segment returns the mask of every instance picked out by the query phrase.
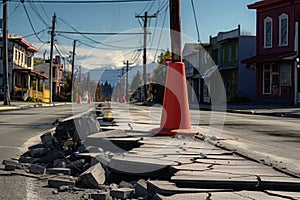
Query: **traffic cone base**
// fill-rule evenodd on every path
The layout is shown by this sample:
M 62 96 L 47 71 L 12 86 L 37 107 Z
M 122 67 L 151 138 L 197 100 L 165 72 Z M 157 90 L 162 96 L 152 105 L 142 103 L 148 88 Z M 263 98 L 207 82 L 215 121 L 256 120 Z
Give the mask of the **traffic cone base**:
M 78 104 L 81 104 L 81 96 L 79 94 L 77 101 Z
M 199 133 L 199 131 L 191 129 L 173 129 L 155 128 L 157 129 L 153 129 L 152 128 L 151 133 L 156 135 L 157 136 L 166 136 L 183 135 L 194 135 Z

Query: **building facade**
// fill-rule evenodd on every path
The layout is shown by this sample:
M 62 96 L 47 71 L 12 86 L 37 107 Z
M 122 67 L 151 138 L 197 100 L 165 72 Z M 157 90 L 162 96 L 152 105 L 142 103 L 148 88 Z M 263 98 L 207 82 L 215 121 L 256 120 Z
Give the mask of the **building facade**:
M 61 57 L 59 56 L 55 56 L 52 61 L 52 95 L 53 100 L 61 100 L 62 90 L 62 89 L 64 85 L 64 66 L 61 62 Z M 47 75 L 48 76 L 49 76 L 50 60 L 45 60 L 44 63 L 38 64 L 35 67 L 36 71 Z M 49 81 L 49 79 L 45 81 L 45 88 L 50 90 Z
M 39 99 L 46 102 L 48 98 L 47 95 L 48 94 L 44 87 L 44 82 L 47 78 L 46 74 L 38 72 L 34 68 L 34 59 L 33 61 L 34 54 L 38 49 L 20 36 L 12 35 L 8 35 L 8 67 L 9 85 L 11 98 L 17 100 L 25 100 L 29 97 Z M 2 37 L 1 39 L 1 46 L 0 69 L 0 93 L 4 93 L 4 84 L 3 57 L 2 52 L 3 46 Z
M 300 0 L 264 0 L 248 5 L 248 9 L 256 9 L 256 33 L 257 37 L 256 42 L 256 56 L 245 60 L 242 62 L 250 66 L 256 65 L 257 71 L 257 100 L 261 102 L 289 104 L 300 104 L 300 80 L 299 68 L 297 68 L 296 58 L 299 57 L 299 32 L 300 10 Z
M 223 81 L 226 93 L 226 97 L 228 102 L 250 101 L 254 101 L 256 96 L 256 73 L 254 67 L 248 67 L 244 64 L 241 63 L 241 60 L 254 56 L 256 51 L 255 44 L 255 36 L 242 35 L 241 33 L 240 26 L 237 27 L 239 28 L 224 32 L 219 32 L 215 37 L 210 37 L 210 41 L 208 45 L 204 47 L 209 53 L 214 62 L 217 66 Z
M 208 44 L 186 44 L 183 50 L 183 54 L 186 70 L 187 81 L 192 87 L 194 92 L 190 94 L 190 101 L 194 102 L 196 97 L 200 103 L 211 103 L 210 93 L 219 90 L 214 84 L 215 81 L 210 80 L 209 76 L 215 71 L 211 69 L 219 70 L 226 94 L 226 98 L 228 102 L 247 101 L 254 101 L 256 96 L 256 75 L 255 68 L 247 67 L 247 65 L 241 63 L 241 60 L 255 55 L 255 36 L 247 36 L 241 35 L 240 26 L 237 27 L 239 28 L 225 32 L 219 32 L 217 36 L 211 37 Z

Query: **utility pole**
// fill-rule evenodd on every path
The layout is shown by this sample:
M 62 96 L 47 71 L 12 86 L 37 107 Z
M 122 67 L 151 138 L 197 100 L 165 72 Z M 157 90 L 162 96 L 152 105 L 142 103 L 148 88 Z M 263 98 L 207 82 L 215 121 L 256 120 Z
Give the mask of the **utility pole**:
M 4 82 L 4 105 L 10 105 L 10 96 L 9 81 L 9 77 L 8 58 L 8 28 L 7 24 L 8 20 L 8 0 L 3 0 L 3 64 Z
M 71 76 L 71 85 L 69 86 L 71 86 L 70 90 L 71 88 L 71 97 L 72 97 L 74 82 L 74 73 L 75 59 L 75 52 L 76 44 L 76 40 L 74 40 L 73 45 L 72 59 L 72 63 Z M 81 74 L 81 71 L 80 72 Z
M 50 95 L 50 103 L 52 103 L 52 96 L 53 88 L 52 81 L 53 65 L 53 50 L 54 44 L 55 28 L 56 19 L 56 15 L 55 12 L 52 19 L 52 23 L 51 38 L 50 54 L 50 58 L 49 75 L 49 79 Z
M 170 19 L 171 39 L 171 43 L 172 61 L 175 62 L 180 62 L 182 61 L 181 44 L 182 43 L 181 32 L 180 12 L 180 0 L 169 0 L 170 8 Z
M 137 18 L 143 18 L 144 20 L 144 37 L 143 54 L 143 83 L 142 96 L 142 102 L 144 102 L 145 104 L 147 97 L 146 78 L 146 70 L 147 56 L 146 51 L 147 53 L 146 47 L 147 49 L 147 28 L 148 18 L 155 18 L 158 16 L 154 15 L 150 15 L 150 17 L 146 11 L 144 14 L 144 16 L 134 16 Z
M 124 62 L 125 65 L 126 63 L 126 84 L 125 82 L 126 88 L 126 101 L 129 102 L 129 97 L 128 99 L 129 95 L 128 92 L 129 94 L 128 82 L 128 77 L 129 65 L 135 64 L 133 63 L 129 63 L 128 59 L 126 62 L 127 63 Z

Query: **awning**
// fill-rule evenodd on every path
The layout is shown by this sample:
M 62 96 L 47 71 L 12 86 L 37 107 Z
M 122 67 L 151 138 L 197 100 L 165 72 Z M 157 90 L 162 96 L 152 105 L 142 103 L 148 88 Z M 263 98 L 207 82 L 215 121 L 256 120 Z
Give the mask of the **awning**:
M 293 52 L 276 53 L 263 55 L 259 55 L 245 59 L 241 61 L 244 64 L 261 63 L 268 62 L 278 62 L 284 60 L 293 60 L 295 58 L 296 54 L 296 52 L 292 51 Z
M 238 69 L 238 66 L 225 66 L 221 65 L 218 67 L 219 71 L 223 70 L 227 70 Z
M 24 72 L 28 73 L 33 76 L 40 77 L 46 79 L 48 79 L 48 76 L 47 75 L 31 69 L 21 68 L 17 68 L 13 69 L 14 71 L 19 72 Z

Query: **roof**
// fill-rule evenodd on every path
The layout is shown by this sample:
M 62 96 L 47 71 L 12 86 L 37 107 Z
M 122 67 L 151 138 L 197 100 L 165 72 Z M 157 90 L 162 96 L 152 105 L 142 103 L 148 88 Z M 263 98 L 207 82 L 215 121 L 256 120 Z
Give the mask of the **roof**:
M 246 59 L 241 61 L 244 64 L 260 63 L 267 62 L 277 62 L 283 60 L 293 59 L 294 55 L 295 57 L 297 53 L 293 51 L 289 52 L 283 53 L 282 52 L 270 54 L 263 55 L 259 55 L 252 57 Z
M 27 50 L 34 52 L 38 52 L 38 48 L 33 45 L 26 40 L 20 36 L 16 37 L 17 36 L 9 36 L 9 41 L 15 41 L 25 46 Z M 1 42 L 3 38 L 4 37 L 0 37 Z
M 259 1 L 249 5 L 248 6 L 249 9 L 257 9 L 264 8 L 269 9 L 276 5 L 281 4 L 290 4 L 291 2 L 291 0 L 261 0 L 263 1 Z

